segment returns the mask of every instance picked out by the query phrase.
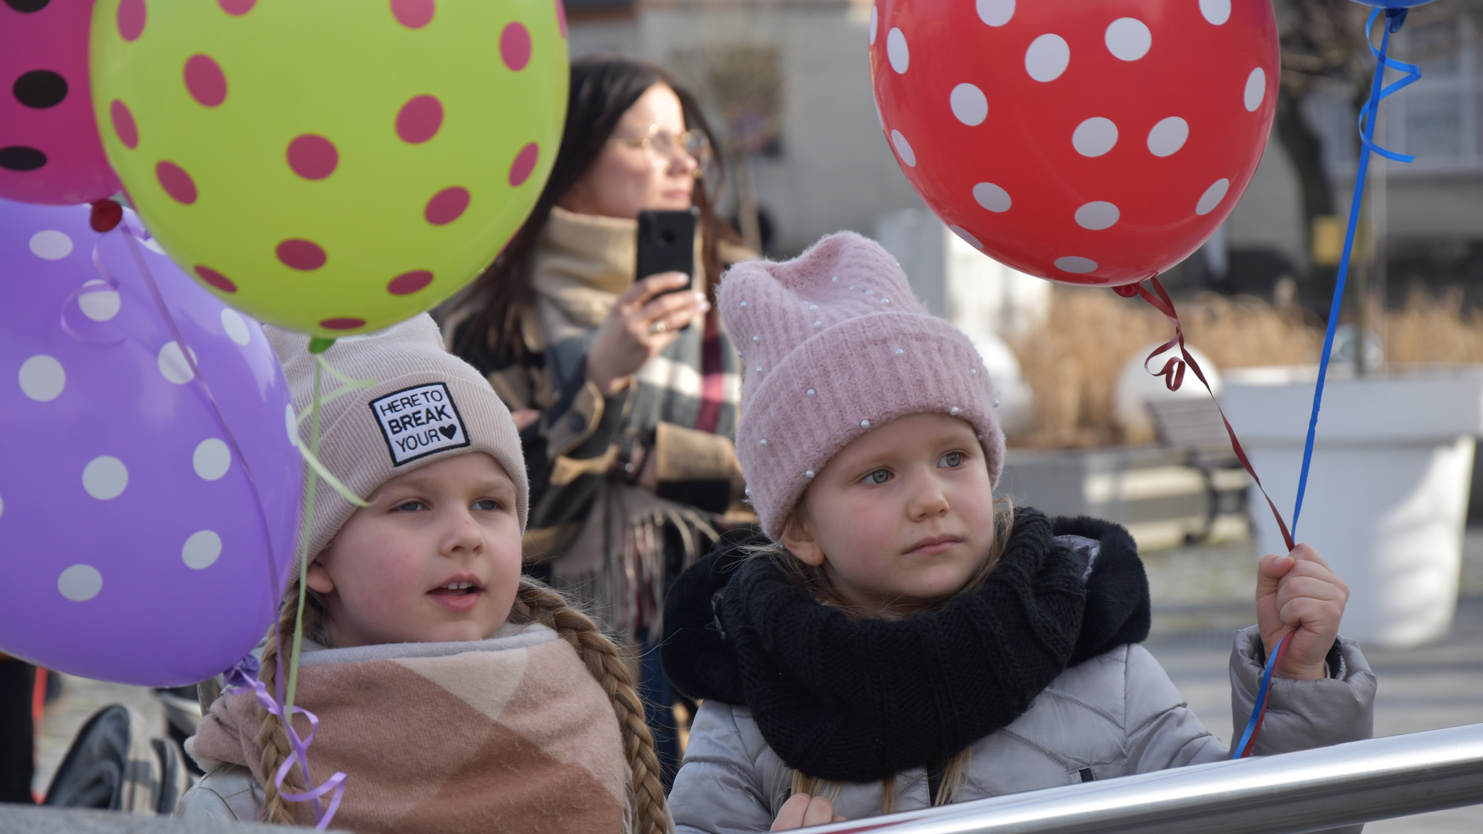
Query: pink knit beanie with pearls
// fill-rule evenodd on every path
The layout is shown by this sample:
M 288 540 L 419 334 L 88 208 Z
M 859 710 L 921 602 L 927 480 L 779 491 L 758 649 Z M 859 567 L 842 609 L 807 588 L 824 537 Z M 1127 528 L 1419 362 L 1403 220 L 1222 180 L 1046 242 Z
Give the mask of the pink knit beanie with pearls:
M 991 480 L 997 484 L 1006 447 L 996 411 L 996 397 L 982 360 L 969 339 L 950 323 L 930 315 L 913 295 L 901 267 L 881 245 L 854 233 L 842 232 L 827 236 L 791 262 L 739 262 L 728 271 L 719 290 L 720 313 L 741 354 L 744 376 L 736 446 L 751 500 L 767 535 L 775 540 L 815 473 L 853 439 L 896 418 L 919 413 L 942 413 L 963 418 L 975 427 L 984 450 Z

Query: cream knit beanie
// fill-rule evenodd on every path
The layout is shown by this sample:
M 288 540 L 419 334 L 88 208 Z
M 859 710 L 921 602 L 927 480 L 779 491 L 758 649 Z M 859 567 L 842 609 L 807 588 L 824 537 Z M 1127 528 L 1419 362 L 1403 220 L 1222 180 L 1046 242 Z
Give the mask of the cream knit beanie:
M 497 461 L 516 486 L 517 511 L 523 533 L 527 516 L 528 482 L 518 433 L 507 408 L 475 368 L 446 352 L 437 324 L 424 313 L 376 334 L 339 338 L 323 356 L 336 371 L 352 379 L 373 378 L 376 384 L 321 404 L 319 461 L 362 499 L 393 477 L 448 457 L 483 451 Z M 308 350 L 309 336 L 273 327 L 264 328 L 282 364 L 299 414 L 307 412 L 313 400 L 314 357 Z M 311 560 L 322 551 L 357 508 L 332 489 L 321 484 L 317 490 L 307 553 Z M 341 385 L 332 377 L 321 375 L 321 399 Z M 300 426 L 300 442 L 307 445 L 312 422 L 306 419 Z
M 944 320 L 929 315 L 913 295 L 900 265 L 878 244 L 854 233 L 842 232 L 825 237 L 793 261 L 745 261 L 730 268 L 718 292 L 721 315 L 743 358 L 744 377 L 736 446 L 753 505 L 769 538 L 778 539 L 783 525 L 816 472 L 853 439 L 896 418 L 919 413 L 942 413 L 960 417 L 976 427 L 993 483 L 998 481 L 1004 455 L 1004 440 L 996 410 L 996 398 L 983 362 L 968 337 Z

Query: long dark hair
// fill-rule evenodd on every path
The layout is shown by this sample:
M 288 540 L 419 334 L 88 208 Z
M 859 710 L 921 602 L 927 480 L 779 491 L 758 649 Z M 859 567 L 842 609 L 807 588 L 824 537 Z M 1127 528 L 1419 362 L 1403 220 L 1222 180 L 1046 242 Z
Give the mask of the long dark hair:
M 463 357 L 477 356 L 492 349 L 496 355 L 519 357 L 523 352 L 522 312 L 532 303 L 531 271 L 535 244 L 553 209 L 588 171 L 628 109 L 655 84 L 668 85 L 680 99 L 687 129 L 702 129 L 715 149 L 719 146 L 692 93 L 661 68 L 650 63 L 622 57 L 582 58 L 571 65 L 569 101 L 562 138 L 550 177 L 529 217 L 490 266 L 473 282 L 461 305 L 474 311 L 454 335 L 453 351 Z M 708 174 L 694 183 L 693 202 L 700 211 L 703 241 L 703 267 L 711 283 L 711 293 L 723 267 L 718 248 L 721 240 L 739 242 L 739 237 L 715 213 L 715 202 L 725 173 L 718 153 Z

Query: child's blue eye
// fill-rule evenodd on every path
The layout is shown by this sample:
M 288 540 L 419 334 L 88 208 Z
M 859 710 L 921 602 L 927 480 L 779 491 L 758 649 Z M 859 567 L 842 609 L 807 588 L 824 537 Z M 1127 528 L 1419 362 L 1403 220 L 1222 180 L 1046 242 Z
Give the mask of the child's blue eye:
M 963 452 L 951 452 L 946 454 L 939 460 L 939 464 L 943 465 L 949 468 L 956 468 L 963 463 L 965 456 Z
M 888 469 L 877 469 L 864 476 L 864 480 L 868 483 L 877 485 L 887 482 L 893 476 Z
M 424 502 L 417 500 L 409 500 L 400 503 L 394 506 L 393 510 L 401 512 L 413 512 L 426 508 Z
M 491 511 L 500 509 L 500 502 L 494 499 L 484 499 L 474 503 L 473 508 L 480 510 Z

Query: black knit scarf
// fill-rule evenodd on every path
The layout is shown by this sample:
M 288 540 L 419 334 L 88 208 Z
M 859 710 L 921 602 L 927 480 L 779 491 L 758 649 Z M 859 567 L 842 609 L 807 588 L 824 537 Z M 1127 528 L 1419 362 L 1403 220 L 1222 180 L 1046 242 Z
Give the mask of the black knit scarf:
M 1124 643 L 1141 641 L 1147 636 L 1150 612 L 1147 580 L 1130 536 L 1119 526 L 1086 518 L 1051 520 L 1037 511 L 1020 508 L 1004 556 L 980 590 L 957 595 L 937 609 L 893 621 L 851 618 L 842 610 L 821 605 L 765 557 L 750 557 L 748 547 L 768 541 L 753 532 L 730 532 L 705 559 L 680 576 L 668 592 L 662 659 L 674 687 L 690 696 L 749 706 L 768 745 L 790 766 L 817 778 L 870 782 L 913 767 L 939 768 L 948 758 L 1023 714 L 1035 696 L 1066 668 Z M 1099 554 L 1084 582 L 1085 561 L 1063 537 L 1079 536 L 1100 542 Z

